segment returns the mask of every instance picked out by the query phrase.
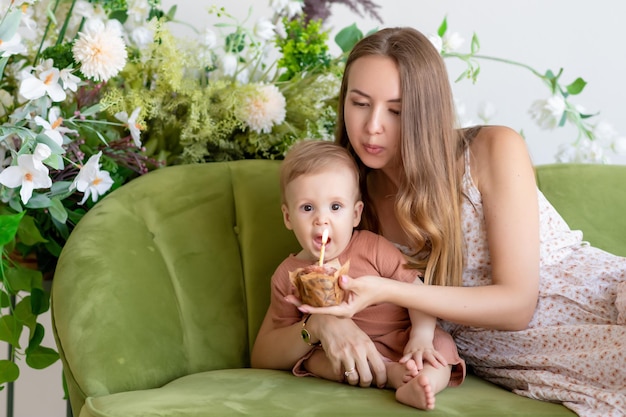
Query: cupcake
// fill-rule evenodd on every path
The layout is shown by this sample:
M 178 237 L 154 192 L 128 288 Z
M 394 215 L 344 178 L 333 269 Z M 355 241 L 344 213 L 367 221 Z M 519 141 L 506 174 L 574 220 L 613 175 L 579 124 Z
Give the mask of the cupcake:
M 310 265 L 306 267 L 297 269 L 289 273 L 291 283 L 295 286 L 298 296 L 303 303 L 316 307 L 332 306 L 340 304 L 344 299 L 344 292 L 340 287 L 338 283 L 338 278 L 348 272 L 349 268 L 349 260 L 338 269 L 328 265 Z

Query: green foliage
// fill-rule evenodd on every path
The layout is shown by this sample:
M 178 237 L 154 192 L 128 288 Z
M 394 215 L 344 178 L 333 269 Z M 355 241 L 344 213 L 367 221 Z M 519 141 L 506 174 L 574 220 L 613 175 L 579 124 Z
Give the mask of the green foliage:
M 61 69 L 76 65 L 73 57 L 72 50 L 72 44 L 68 42 L 56 44 L 49 47 L 44 50 L 41 55 L 43 59 L 53 59 L 57 67 Z
M 322 30 L 322 20 L 312 20 L 307 23 L 304 17 L 300 16 L 291 20 L 284 18 L 283 21 L 286 31 L 286 36 L 276 38 L 276 45 L 282 56 L 277 62 L 278 68 L 283 68 L 287 71 L 281 75 L 280 81 L 284 81 L 289 80 L 297 74 L 308 71 L 323 71 L 329 68 L 331 64 L 332 58 L 329 53 L 329 48 L 327 44 L 328 38 L 328 32 Z

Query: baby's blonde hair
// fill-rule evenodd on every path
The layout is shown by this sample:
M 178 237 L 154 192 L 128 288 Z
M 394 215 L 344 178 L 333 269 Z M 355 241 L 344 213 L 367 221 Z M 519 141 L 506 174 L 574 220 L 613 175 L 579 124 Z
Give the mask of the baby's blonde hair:
M 303 175 L 310 175 L 319 173 L 331 167 L 344 166 L 353 173 L 355 181 L 355 192 L 360 199 L 359 182 L 359 171 L 355 160 L 347 149 L 333 142 L 318 140 L 304 140 L 294 144 L 288 151 L 281 165 L 280 174 L 280 186 L 282 203 L 285 203 L 285 193 L 287 185 L 297 178 Z

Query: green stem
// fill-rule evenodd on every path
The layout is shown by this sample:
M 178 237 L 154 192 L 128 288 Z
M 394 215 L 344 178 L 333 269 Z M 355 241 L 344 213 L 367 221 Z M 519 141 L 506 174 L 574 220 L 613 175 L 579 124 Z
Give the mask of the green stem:
M 56 42 L 56 45 L 60 45 L 63 41 L 69 22 L 70 18 L 71 18 L 74 6 L 75 6 L 76 0 L 72 0 L 72 3 L 68 11 L 63 25 Z
M 529 71 L 538 77 L 547 82 L 548 81 L 544 74 L 541 73 L 532 67 L 526 64 L 520 62 L 502 58 L 484 55 L 476 54 L 464 54 L 452 52 L 447 52 L 443 54 L 444 58 L 447 57 L 451 57 L 458 58 L 462 60 L 466 61 L 471 58 L 482 60 L 494 61 L 511 65 L 523 68 Z
M 49 16 L 48 21 L 46 27 L 43 34 L 36 54 L 35 55 L 32 65 L 36 66 L 38 59 L 43 47 L 46 38 L 51 26 L 52 26 L 53 22 L 51 18 Z M 60 2 L 60 0 L 56 0 L 54 7 L 51 12 L 52 14 L 56 13 L 56 11 Z

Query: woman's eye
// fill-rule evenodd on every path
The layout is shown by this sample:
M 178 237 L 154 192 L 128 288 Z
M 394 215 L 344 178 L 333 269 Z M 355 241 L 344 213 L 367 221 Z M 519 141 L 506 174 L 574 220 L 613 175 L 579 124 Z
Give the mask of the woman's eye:
M 364 107 L 368 105 L 368 104 L 363 102 L 353 101 L 353 105 L 359 107 Z
M 400 110 L 392 109 L 388 110 L 393 114 L 395 115 L 399 115 L 401 114 Z

